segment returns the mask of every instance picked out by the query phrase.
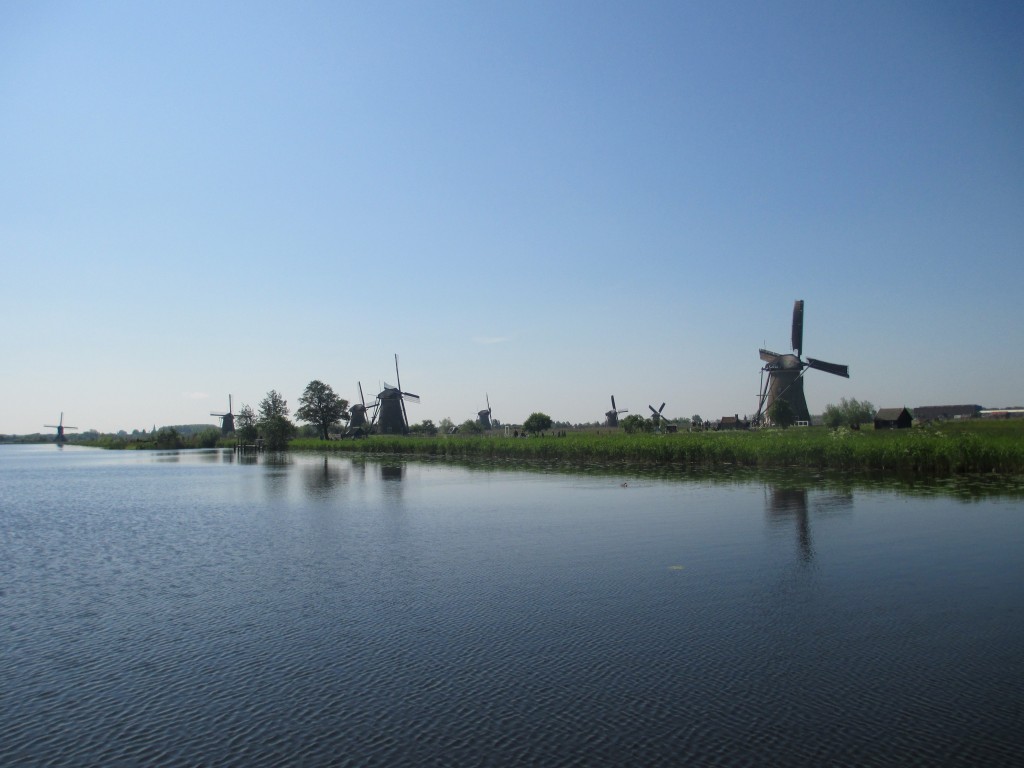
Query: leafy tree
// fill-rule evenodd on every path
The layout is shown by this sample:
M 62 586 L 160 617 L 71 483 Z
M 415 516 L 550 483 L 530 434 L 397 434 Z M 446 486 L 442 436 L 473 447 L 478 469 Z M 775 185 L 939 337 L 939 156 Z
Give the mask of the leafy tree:
M 275 390 L 271 390 L 264 399 L 260 402 L 258 426 L 269 450 L 283 450 L 287 448 L 287 443 L 294 436 L 296 429 L 294 425 L 288 418 L 289 411 L 286 400 Z
M 824 409 L 823 420 L 826 426 L 835 427 L 873 422 L 876 408 L 868 401 L 859 401 L 854 398 L 849 400 L 841 398 L 839 405 L 830 404 Z
M 438 433 L 438 426 L 433 423 L 432 420 L 426 419 L 421 422 L 410 426 L 410 432 L 418 434 L 423 434 L 433 436 Z
M 244 442 L 250 443 L 254 441 L 258 435 L 256 423 L 256 414 L 249 405 L 243 404 L 239 412 L 236 417 L 236 436 Z
M 767 414 L 769 418 L 775 425 L 780 426 L 785 429 L 795 423 L 795 415 L 791 406 L 785 399 L 777 397 L 769 408 Z
M 694 426 L 699 427 L 703 426 L 703 421 L 699 414 L 695 414 L 691 417 L 691 421 Z
M 483 428 L 477 420 L 473 419 L 468 419 L 459 425 L 459 432 L 462 434 L 480 434 L 483 432 Z
M 330 386 L 318 380 L 313 380 L 307 386 L 303 394 L 299 399 L 300 406 L 296 413 L 296 418 L 315 426 L 321 439 L 328 440 L 330 428 L 340 422 L 349 420 L 348 401 L 338 396 Z
M 221 430 L 211 427 L 197 434 L 194 439 L 198 446 L 204 448 L 212 448 L 216 446 L 221 436 Z
M 448 417 L 444 417 L 439 421 L 438 426 L 438 430 L 443 434 L 449 434 L 454 426 L 454 422 Z
M 620 425 L 627 434 L 634 434 L 638 432 L 649 432 L 653 430 L 654 426 L 652 421 L 638 414 L 632 414 L 620 420 Z
M 526 420 L 523 425 L 524 430 L 533 433 L 540 433 L 552 427 L 552 421 L 551 417 L 541 412 L 533 412 Z
M 181 437 L 177 430 L 172 427 L 163 427 L 156 434 L 155 441 L 157 449 L 176 449 L 182 447 L 182 442 Z

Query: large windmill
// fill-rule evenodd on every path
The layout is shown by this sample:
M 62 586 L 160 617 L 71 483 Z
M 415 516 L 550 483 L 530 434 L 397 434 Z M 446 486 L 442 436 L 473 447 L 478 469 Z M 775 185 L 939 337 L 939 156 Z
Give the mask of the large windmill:
M 232 400 L 232 395 L 229 393 L 229 407 L 227 413 L 219 413 L 211 412 L 210 415 L 221 418 L 222 419 L 221 426 L 222 434 L 227 435 L 235 431 Z
M 754 422 L 759 422 L 775 402 L 780 399 L 788 403 L 796 421 L 809 421 L 810 417 L 803 389 L 803 377 L 808 369 L 816 369 L 835 375 L 849 378 L 848 365 L 830 363 L 812 358 L 802 359 L 803 325 L 804 300 L 797 300 L 794 304 L 791 337 L 792 347 L 796 354 L 782 354 L 763 349 L 759 350 L 761 360 L 765 362 L 763 368 L 757 415 Z
M 489 430 L 492 428 L 491 417 L 491 407 L 489 403 L 489 395 L 485 392 L 485 398 L 487 405 L 487 409 L 478 411 L 478 424 L 485 430 Z
M 618 415 L 622 413 L 628 413 L 628 409 L 617 409 L 615 401 L 614 395 L 611 395 L 611 410 L 605 413 L 606 420 L 605 425 L 609 427 L 617 427 L 619 423 Z
M 376 415 L 377 432 L 385 434 L 408 434 L 408 420 L 405 407 L 406 398 L 412 402 L 419 402 L 419 396 L 402 391 L 398 366 L 398 357 L 395 353 L 395 359 L 397 386 L 392 387 L 385 382 L 383 391 L 376 396 L 379 406 Z
M 57 431 L 55 442 L 62 443 L 66 441 L 65 430 L 76 430 L 79 428 L 72 426 L 67 426 L 63 425 L 63 412 L 61 412 L 58 425 L 43 425 L 47 428 L 55 428 Z

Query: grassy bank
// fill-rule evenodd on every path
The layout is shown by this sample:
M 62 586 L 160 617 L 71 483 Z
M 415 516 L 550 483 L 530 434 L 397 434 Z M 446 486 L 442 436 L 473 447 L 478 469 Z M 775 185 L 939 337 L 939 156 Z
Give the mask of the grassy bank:
M 508 438 L 493 436 L 467 436 L 411 437 L 375 436 L 361 440 L 325 441 L 304 439 L 291 442 L 291 449 L 379 454 L 414 455 L 456 459 L 556 460 L 580 464 L 593 463 L 658 464 L 702 466 L 731 465 L 756 468 L 801 467 L 810 469 L 947 476 L 968 473 L 1024 474 L 1024 422 L 988 422 L 974 421 L 929 428 L 886 431 L 810 428 L 748 432 L 707 432 L 630 435 L 619 433 L 570 432 L 561 437 Z

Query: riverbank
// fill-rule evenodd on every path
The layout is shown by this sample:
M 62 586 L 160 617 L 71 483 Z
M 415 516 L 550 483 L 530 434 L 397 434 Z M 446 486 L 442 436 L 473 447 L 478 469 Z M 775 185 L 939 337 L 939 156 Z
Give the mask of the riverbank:
M 616 432 L 601 433 L 579 432 L 524 438 L 497 436 L 444 436 L 428 437 L 374 436 L 358 440 L 329 441 L 301 439 L 289 443 L 292 450 L 428 456 L 442 458 L 557 460 L 574 463 L 670 464 L 699 466 L 730 465 L 755 468 L 794 467 L 822 470 L 942 475 L 987 473 L 1024 474 L 1024 422 L 990 422 L 972 421 L 935 427 L 885 431 L 814 428 L 728 432 L 692 432 L 633 435 Z

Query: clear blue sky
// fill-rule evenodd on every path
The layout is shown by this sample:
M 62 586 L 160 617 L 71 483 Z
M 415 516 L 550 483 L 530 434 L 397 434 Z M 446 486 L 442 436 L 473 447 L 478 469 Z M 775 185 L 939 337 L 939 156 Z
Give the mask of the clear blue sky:
M 851 366 L 850 380 L 810 370 L 805 388 L 812 413 L 845 396 L 871 400 L 877 407 L 970 402 L 994 406 L 1024 403 L 1024 4 L 1013 2 L 411 2 L 407 3 L 39 2 L 0 5 L 0 259 L 2 263 L 0 433 L 34 433 L 64 414 L 67 424 L 106 431 L 205 421 L 234 394 L 236 408 L 277 389 L 294 409 L 307 382 L 320 378 L 349 400 L 393 380 L 393 354 L 399 353 L 403 387 L 423 398 L 409 409 L 412 421 L 471 418 L 489 393 L 496 419 L 519 423 L 535 409 L 572 422 L 600 420 L 614 393 L 619 406 L 641 414 L 665 400 L 668 417 L 754 413 L 761 346 L 788 352 L 792 301 L 806 300 L 804 353 Z

